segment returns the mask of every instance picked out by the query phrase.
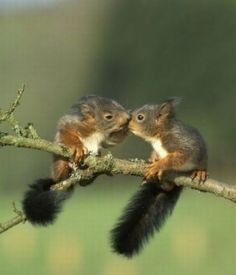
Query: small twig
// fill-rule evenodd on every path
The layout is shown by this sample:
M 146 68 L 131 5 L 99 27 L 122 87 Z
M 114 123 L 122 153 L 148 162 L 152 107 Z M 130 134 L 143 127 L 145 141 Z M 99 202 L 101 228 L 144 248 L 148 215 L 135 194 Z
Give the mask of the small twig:
M 16 205 L 14 201 L 12 202 L 13 208 L 14 213 L 15 213 L 19 216 L 23 216 L 24 215 L 23 212 L 17 209 L 16 206 Z
M 63 145 L 58 144 L 48 141 L 44 139 L 38 138 L 37 139 L 33 138 L 18 136 L 11 135 L 7 134 L 4 134 L 0 135 L 0 146 L 11 146 L 27 148 L 35 149 L 57 154 L 68 158 L 72 157 L 72 153 L 71 153 L 70 149 Z
M 8 221 L 3 223 L 0 223 L 0 234 L 8 230 L 14 226 L 20 223 L 25 223 L 26 219 L 27 220 L 23 212 L 17 209 L 16 206 L 15 202 L 12 203 L 13 207 L 13 212 L 17 214 L 18 215 Z
M 1 111 L 0 109 L 0 123 L 6 121 L 4 122 L 8 122 L 11 125 L 14 132 L 19 136 L 23 136 L 25 135 L 25 131 L 23 127 L 22 128 L 14 115 L 14 112 L 17 107 L 20 103 L 20 101 L 24 92 L 25 88 L 25 83 L 20 90 L 19 88 L 18 91 L 17 96 L 16 98 L 8 109 L 7 111 Z
M 21 223 L 25 223 L 26 219 L 26 218 L 23 214 L 23 216 L 16 215 L 18 216 L 15 216 L 15 217 L 11 219 L 6 222 L 0 224 L 0 234 L 19 224 Z
M 17 97 L 16 98 L 12 103 L 10 107 L 9 107 L 7 111 L 3 112 L 5 111 L 0 111 L 0 122 L 9 120 L 10 116 L 12 115 L 19 104 L 25 89 L 25 85 L 24 83 L 21 89 L 18 89 Z
M 39 136 L 37 132 L 32 123 L 28 123 L 28 124 L 25 128 L 26 133 L 27 133 L 26 137 L 28 138 L 37 139 L 39 138 Z
M 25 85 L 24 83 L 21 89 L 18 89 L 17 97 L 16 98 L 12 104 L 11 105 L 9 109 L 6 113 L 6 117 L 7 115 L 8 117 L 13 114 L 15 110 L 20 103 L 20 101 L 25 90 Z

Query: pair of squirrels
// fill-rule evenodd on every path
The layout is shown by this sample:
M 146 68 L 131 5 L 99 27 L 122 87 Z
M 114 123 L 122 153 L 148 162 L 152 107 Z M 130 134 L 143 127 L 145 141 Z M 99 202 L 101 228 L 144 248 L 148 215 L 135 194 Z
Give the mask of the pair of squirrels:
M 191 177 L 203 182 L 207 179 L 207 151 L 205 143 L 199 132 L 194 128 L 185 124 L 176 117 L 175 107 L 178 102 L 178 99 L 169 99 L 157 105 L 146 105 L 133 111 L 128 111 L 116 101 L 98 96 L 92 95 L 81 98 L 77 104 L 73 105 L 69 113 L 59 119 L 55 142 L 66 145 L 73 151 L 73 161 L 79 165 L 86 154 L 99 155 L 102 148 L 114 146 L 123 141 L 129 131 L 150 143 L 153 148 L 145 174 L 145 180 L 143 184 L 127 205 L 117 223 L 111 232 L 111 239 L 113 250 L 117 253 L 129 257 L 138 253 L 155 231 L 159 231 L 165 220 L 172 213 L 183 187 L 172 185 L 166 188 L 161 184 L 163 173 L 169 170 L 188 172 Z M 61 156 L 55 155 L 53 159 L 51 178 L 36 180 L 25 194 L 23 201 L 23 209 L 27 218 L 32 224 L 45 226 L 53 222 L 61 209 L 63 201 L 70 196 L 72 189 L 64 191 L 52 190 L 51 186 L 69 177 L 72 171 L 72 165 L 70 160 Z

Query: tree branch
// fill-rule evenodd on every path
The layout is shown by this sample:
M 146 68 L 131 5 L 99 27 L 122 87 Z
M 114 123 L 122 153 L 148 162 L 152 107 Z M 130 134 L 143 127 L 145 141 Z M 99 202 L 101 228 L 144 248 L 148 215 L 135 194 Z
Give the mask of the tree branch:
M 134 159 L 126 160 L 114 158 L 109 152 L 108 154 L 102 157 L 91 156 L 87 156 L 84 161 L 84 167 L 80 168 L 75 167 L 71 177 L 52 186 L 52 190 L 65 190 L 73 185 L 78 184 L 85 186 L 95 176 L 102 174 L 116 175 L 119 174 L 143 177 L 147 163 L 143 160 Z M 40 150 L 70 158 L 72 157 L 72 153 L 69 148 L 63 145 L 53 143 L 39 137 L 31 123 L 25 128 L 18 126 L 21 131 L 17 131 L 15 136 L 3 133 L 0 133 L 0 146 L 11 146 L 28 148 Z M 163 183 L 164 183 L 163 188 L 165 188 L 165 183 L 169 183 L 194 189 L 211 193 L 236 203 L 236 186 L 232 186 L 225 183 L 210 179 L 203 183 L 199 183 L 197 180 L 193 180 L 185 173 L 168 173 L 164 176 Z M 0 224 L 0 234 L 20 223 L 24 223 L 26 219 L 25 215 L 14 206 L 14 212 L 18 214 L 9 221 Z M 8 121 L 9 117 L 4 112 L 0 111 L 0 121 Z M 19 102 L 19 97 L 15 104 L 13 103 L 11 108 L 12 112 L 6 111 L 12 115 Z

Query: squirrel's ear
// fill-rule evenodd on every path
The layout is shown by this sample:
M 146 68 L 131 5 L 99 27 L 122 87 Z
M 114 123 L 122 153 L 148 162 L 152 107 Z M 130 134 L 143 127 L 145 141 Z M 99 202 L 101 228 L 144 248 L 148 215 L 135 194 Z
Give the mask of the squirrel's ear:
M 164 116 L 168 116 L 169 114 L 173 112 L 173 106 L 168 102 L 163 102 L 159 107 L 158 117 Z
M 82 116 L 93 116 L 93 109 L 90 105 L 86 103 L 82 103 L 81 105 L 80 103 L 80 112 Z
M 173 115 L 175 111 L 175 106 L 179 104 L 181 101 L 181 99 L 176 97 L 171 97 L 173 98 L 170 98 L 165 101 L 160 105 L 159 110 L 159 116 L 166 115 L 166 116 Z

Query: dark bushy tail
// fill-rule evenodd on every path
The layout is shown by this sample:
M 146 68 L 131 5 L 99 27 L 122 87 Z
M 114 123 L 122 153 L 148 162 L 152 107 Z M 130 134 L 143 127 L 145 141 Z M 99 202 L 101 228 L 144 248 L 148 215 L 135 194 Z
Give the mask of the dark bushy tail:
M 63 201 L 69 197 L 72 191 L 72 189 L 67 190 L 63 191 L 55 190 L 51 190 L 50 187 L 55 183 L 52 179 L 48 178 L 49 179 L 40 179 L 36 181 L 31 185 L 30 184 L 30 189 L 26 192 L 22 203 L 24 212 L 29 222 L 33 223 L 32 224 L 45 226 L 54 222 L 56 218 L 58 213 L 61 209 Z
M 117 225 L 112 229 L 111 233 L 112 247 L 115 252 L 124 256 L 131 257 L 139 252 L 143 246 L 154 233 L 155 230 L 159 231 L 166 219 L 172 212 L 182 190 L 182 187 L 175 186 L 171 191 L 167 192 L 157 186 L 157 183 L 149 182 L 140 188 L 140 189 L 131 199 L 128 205 L 127 205 L 118 221 Z

